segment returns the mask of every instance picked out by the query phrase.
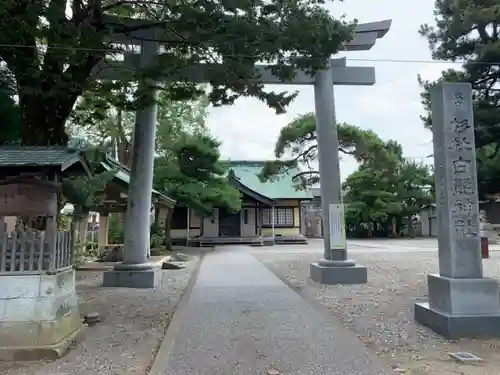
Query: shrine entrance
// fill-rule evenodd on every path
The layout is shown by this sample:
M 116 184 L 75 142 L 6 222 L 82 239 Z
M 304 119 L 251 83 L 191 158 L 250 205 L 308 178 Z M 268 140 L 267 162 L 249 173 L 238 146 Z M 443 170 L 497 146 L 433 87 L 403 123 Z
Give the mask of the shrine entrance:
M 232 213 L 220 208 L 219 211 L 219 237 L 241 237 L 241 212 Z

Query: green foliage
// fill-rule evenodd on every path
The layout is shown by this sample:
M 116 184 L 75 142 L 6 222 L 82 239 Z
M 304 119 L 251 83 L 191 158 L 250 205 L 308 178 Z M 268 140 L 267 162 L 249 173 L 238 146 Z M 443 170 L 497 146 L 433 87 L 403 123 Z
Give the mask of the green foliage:
M 15 82 L 11 73 L 2 62 L 0 57 L 0 121 L 1 125 L 0 138 L 0 145 L 19 143 L 20 139 L 20 117 L 19 108 L 15 100 Z
M 197 135 L 198 134 L 205 134 L 209 131 L 206 126 L 205 121 L 208 111 L 209 101 L 207 95 L 200 95 L 195 100 L 183 101 L 177 101 L 172 99 L 168 92 L 164 91 L 159 93 L 158 102 L 156 142 L 156 152 L 161 155 L 165 156 L 172 150 L 175 143 L 183 134 Z
M 228 185 L 225 175 L 227 168 L 220 160 L 219 148 L 220 143 L 208 134 L 205 124 L 205 119 L 209 102 L 207 97 L 202 95 L 195 100 L 181 102 L 173 100 L 169 91 L 161 91 L 157 100 L 158 107 L 155 149 L 157 156 L 155 161 L 154 182 L 155 189 L 166 194 L 182 205 L 188 205 L 201 214 L 208 214 L 214 206 L 226 207 L 231 210 L 238 210 L 240 206 L 239 192 Z M 110 151 L 114 148 L 118 150 L 120 162 L 127 165 L 128 155 L 122 151 L 130 151 L 133 129 L 133 114 L 123 100 L 122 95 L 123 91 L 117 90 L 98 98 L 92 91 L 85 94 L 72 115 L 70 127 L 70 131 L 92 141 L 94 148 Z M 73 198 L 85 205 L 94 204 L 97 198 L 94 193 L 99 192 L 106 180 L 104 174 L 86 184 L 86 189 L 77 190 L 79 195 Z M 152 240 L 157 244 L 168 228 L 159 228 L 153 225 Z M 117 228 L 116 241 L 123 241 L 123 232 Z M 110 239 L 113 238 L 112 229 L 110 223 Z
M 205 119 L 209 102 L 207 97 L 202 95 L 195 100 L 181 102 L 173 100 L 169 91 L 161 91 L 157 100 L 158 110 L 155 149 L 157 155 L 154 172 L 154 187 L 183 205 L 188 205 L 201 214 L 208 214 L 214 206 L 222 206 L 234 210 L 240 209 L 240 199 L 238 191 L 229 186 L 225 177 L 226 168 L 220 160 L 219 148 L 220 143 L 208 134 L 205 124 Z M 120 162 L 128 165 L 133 134 L 133 115 L 130 104 L 124 103 L 123 94 L 129 89 L 123 88 L 124 91 L 116 90 L 100 97 L 91 92 L 86 92 L 77 106 L 71 118 L 70 130 L 74 134 L 79 134 L 88 139 L 96 146 L 101 147 L 109 152 L 117 149 Z M 78 201 L 95 203 L 96 198 L 92 195 L 98 192 L 106 179 L 101 176 L 94 181 L 98 184 L 88 183 L 88 189 L 79 191 Z M 159 243 L 158 239 L 165 235 L 165 229 L 153 226 L 152 239 L 155 243 Z M 121 231 L 118 237 L 122 238 L 123 234 Z
M 476 145 L 477 154 L 479 193 L 483 198 L 489 195 L 498 193 L 498 187 L 500 183 L 500 175 L 497 167 L 500 163 L 500 93 L 497 88 L 499 76 L 498 71 L 500 63 L 499 15 L 500 1 L 494 0 L 485 2 L 478 0 L 438 0 L 435 4 L 435 16 L 436 26 L 422 25 L 420 34 L 427 38 L 434 59 L 450 61 L 464 61 L 461 69 L 456 70 L 452 69 L 442 72 L 442 76 L 435 82 L 424 81 L 419 78 L 424 90 L 422 94 L 422 102 L 428 113 L 423 118 L 425 127 L 431 128 L 430 109 L 430 90 L 436 82 L 445 81 L 458 81 L 471 82 L 473 89 Z
M 160 157 L 155 160 L 154 187 L 163 191 L 167 191 L 169 196 L 176 200 L 178 204 L 188 206 L 202 215 L 208 215 L 214 206 L 225 207 L 233 211 L 239 210 L 241 205 L 239 192 L 230 186 L 225 176 L 226 166 L 219 160 L 220 156 L 218 149 L 220 143 L 209 135 L 184 135 L 178 139 L 173 149 L 174 157 Z
M 125 83 L 115 89 L 107 91 L 88 90 L 83 93 L 71 114 L 70 119 L 70 132 L 76 135 L 83 134 L 93 143 L 97 145 L 104 146 L 109 144 L 117 140 L 128 140 L 132 130 L 133 120 L 133 113 L 127 110 L 127 106 L 124 102 L 127 97 L 132 94 L 132 90 L 129 84 Z
M 202 215 L 209 214 L 214 206 L 225 207 L 232 211 L 240 209 L 240 196 L 238 191 L 230 186 L 226 178 L 227 166 L 221 161 L 219 152 L 220 142 L 210 135 L 205 125 L 205 119 L 207 112 L 208 100 L 202 96 L 195 101 L 179 102 L 173 101 L 167 92 L 162 92 L 158 100 L 158 122 L 156 138 L 156 151 L 158 155 L 155 161 L 154 178 L 153 182 L 156 190 L 163 191 L 180 205 L 188 206 L 195 210 Z
M 0 88 L 0 120 L 2 124 L 2 129 L 0 133 L 0 145 L 10 144 L 18 142 L 20 138 L 19 117 L 19 112 L 15 103 L 8 93 Z
M 399 213 L 401 202 L 395 201 L 393 192 L 388 189 L 390 182 L 388 178 L 374 169 L 368 168 L 362 168 L 350 175 L 345 181 L 344 186 L 346 193 L 344 197 L 348 212 L 355 217 L 358 222 L 370 222 L 385 221 L 389 215 Z
M 73 216 L 77 217 L 88 212 L 97 206 L 102 199 L 101 193 L 103 192 L 107 184 L 113 179 L 117 172 L 117 170 L 113 170 L 101 172 L 89 177 L 78 175 L 67 177 L 62 181 L 62 193 L 65 201 L 74 205 L 74 211 Z M 89 159 L 91 166 L 96 167 L 100 162 L 104 155 L 99 149 L 92 148 L 85 153 L 90 157 Z
M 60 214 L 57 218 L 58 222 L 57 223 L 57 229 L 61 231 L 67 231 L 70 229 L 71 221 L 71 217 L 68 215 L 64 215 Z
M 122 223 L 120 222 L 118 214 L 110 214 L 108 217 L 108 244 L 124 244 L 124 232 Z
M 156 224 L 158 224 L 155 219 L 155 222 L 151 223 L 150 232 L 150 247 L 151 249 L 156 248 L 161 244 L 164 242 L 165 234 L 165 228 L 164 228 L 160 226 Z
M 105 91 L 103 90 L 85 91 L 72 112 L 68 123 L 67 130 L 70 135 L 85 137 L 90 143 L 106 152 L 111 153 L 122 165 L 130 166 L 132 143 L 132 138 L 134 119 L 134 113 L 127 110 L 127 106 L 125 102 L 125 98 L 131 95 L 131 86 L 125 83 L 113 90 Z
M 430 189 L 430 184 L 433 183 L 428 167 L 405 158 L 400 155 L 388 153 L 383 165 L 377 160 L 360 166 L 357 171 L 350 175 L 346 180 L 343 187 L 345 191 L 344 199 L 347 209 L 347 217 L 351 223 L 370 225 L 375 224 L 387 230 L 393 218 L 400 222 L 403 216 L 411 221 L 412 216 L 420 212 L 423 206 L 432 203 L 433 199 Z M 389 149 L 393 146 L 394 142 L 389 142 Z
M 358 169 L 346 179 L 343 188 L 345 192 L 344 200 L 347 205 L 346 221 L 352 233 L 355 232 L 359 235 L 370 236 L 373 232 L 371 228 L 387 236 L 393 217 L 400 226 L 403 216 L 409 218 L 420 211 L 423 206 L 432 202 L 432 196 L 429 185 L 433 182 L 427 167 L 404 158 L 401 145 L 394 141 L 384 142 L 372 131 L 347 124 L 338 124 L 339 152 L 354 157 L 359 165 Z M 279 178 L 280 174 L 297 167 L 306 170 L 295 175 L 298 189 L 305 189 L 320 181 L 318 171 L 313 169 L 318 157 L 318 147 L 314 114 L 309 113 L 301 116 L 286 126 L 281 131 L 274 150 L 277 160 L 266 163 L 260 177 L 263 181 Z
M 295 177 L 297 188 L 304 189 L 319 182 L 319 172 L 313 168 L 318 159 L 318 148 L 314 113 L 309 113 L 300 116 L 282 129 L 276 143 L 274 152 L 277 160 L 268 162 L 264 166 L 260 176 L 263 181 L 276 179 L 291 168 L 306 169 Z M 339 141 L 339 151 L 346 155 L 351 155 L 361 164 L 376 160 L 382 161 L 386 152 L 386 145 L 375 133 L 369 130 L 364 130 L 356 126 L 343 123 L 337 125 Z M 280 160 L 286 156 L 287 160 Z
M 267 90 L 257 82 L 254 68 L 257 62 L 273 62 L 273 72 L 283 79 L 292 78 L 296 67 L 312 72 L 324 66 L 326 59 L 340 50 L 346 41 L 351 38 L 355 25 L 342 19 L 335 19 L 315 0 L 288 0 L 270 3 L 262 0 L 229 2 L 152 2 L 148 0 L 127 1 L 107 0 L 72 1 L 68 0 L 38 1 L 26 0 L 2 0 L 0 4 L 0 58 L 15 75 L 21 109 L 21 142 L 30 145 L 66 144 L 68 140 L 65 130 L 65 124 L 79 96 L 86 91 L 97 92 L 113 90 L 113 83 L 102 84 L 91 79 L 90 75 L 95 65 L 118 48 L 105 37 L 111 32 L 128 32 L 149 27 L 127 26 L 118 21 L 112 22 L 107 16 L 123 16 L 152 21 L 150 25 L 164 28 L 160 36 L 166 52 L 149 68 L 135 75 L 124 71 L 124 78 L 158 80 L 166 75 L 171 78 L 171 83 L 165 89 L 174 100 L 190 100 L 200 94 L 200 87 L 185 78 L 185 69 L 201 63 L 225 63 L 208 69 L 207 80 L 211 84 L 207 89 L 208 99 L 215 105 L 230 104 L 240 96 L 255 96 L 281 113 L 297 93 L 279 93 Z M 137 105 L 144 105 L 145 101 L 139 100 Z
M 85 264 L 87 260 L 86 253 L 86 248 L 84 244 L 75 243 L 73 246 L 72 267 L 77 268 Z

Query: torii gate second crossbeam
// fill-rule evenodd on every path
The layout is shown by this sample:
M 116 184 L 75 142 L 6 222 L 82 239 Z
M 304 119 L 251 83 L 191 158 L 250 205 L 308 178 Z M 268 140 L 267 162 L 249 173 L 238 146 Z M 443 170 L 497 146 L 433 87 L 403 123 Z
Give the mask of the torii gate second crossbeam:
M 283 81 L 273 76 L 265 66 L 256 66 L 256 74 L 260 83 L 269 84 L 314 85 L 316 124 L 318 142 L 323 220 L 325 240 L 324 259 L 311 264 L 311 276 L 314 281 L 326 284 L 344 284 L 367 283 L 367 269 L 347 259 L 347 253 L 345 243 L 345 229 L 339 229 L 343 220 L 343 210 L 335 211 L 335 207 L 341 204 L 341 188 L 333 85 L 375 85 L 375 72 L 373 67 L 348 67 L 345 59 L 332 59 L 326 68 L 312 77 L 303 72 L 298 72 L 294 81 Z M 131 166 L 124 248 L 124 261 L 112 270 L 104 273 L 103 282 L 104 286 L 114 286 L 144 288 L 155 287 L 160 280 L 161 272 L 148 262 L 148 254 L 150 231 L 150 219 L 156 124 L 156 103 L 137 111 L 134 132 L 134 155 Z M 130 19 L 126 20 L 113 18 L 110 22 L 110 41 L 139 45 L 143 39 L 140 57 L 127 55 L 123 62 L 105 62 L 95 68 L 93 74 L 96 79 L 123 79 L 123 71 L 140 70 L 152 65 L 157 57 L 158 51 L 157 28 L 140 29 L 133 33 L 125 35 L 120 32 L 120 24 L 133 24 L 144 21 Z M 359 25 L 352 41 L 346 45 L 345 50 L 370 50 L 378 39 L 382 37 L 390 30 L 391 20 Z M 183 74 L 186 80 L 194 82 L 203 82 L 207 79 L 205 73 L 211 65 L 199 65 L 186 70 Z M 344 239 L 343 245 L 339 246 L 339 237 Z

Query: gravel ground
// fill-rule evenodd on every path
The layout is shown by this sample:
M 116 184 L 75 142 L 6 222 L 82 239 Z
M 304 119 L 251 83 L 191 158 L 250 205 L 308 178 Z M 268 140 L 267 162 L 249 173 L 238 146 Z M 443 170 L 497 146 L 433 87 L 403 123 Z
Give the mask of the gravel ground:
M 263 250 L 253 254 L 271 269 L 281 278 L 305 297 L 314 299 L 329 309 L 334 316 L 338 318 L 368 347 L 397 372 L 415 375 L 433 374 L 446 375 L 496 375 L 500 373 L 500 358 L 498 354 L 500 340 L 463 340 L 451 342 L 445 340 L 428 329 L 416 324 L 413 319 L 413 302 L 425 299 L 427 291 L 426 275 L 438 271 L 437 253 L 431 252 L 383 253 L 382 252 L 358 254 L 351 252 L 351 257 L 369 268 L 369 283 L 365 285 L 343 286 L 321 286 L 312 282 L 309 278 L 309 263 L 318 260 L 318 254 L 266 254 Z M 467 351 L 476 354 L 485 360 L 481 363 L 476 365 L 467 365 L 456 362 L 448 357 L 449 352 Z M 500 253 L 495 252 L 491 259 L 484 260 L 485 276 L 500 278 Z
M 186 269 L 176 270 L 165 270 L 161 284 L 153 290 L 118 288 L 101 288 L 102 272 L 77 272 L 77 291 L 79 296 L 81 314 L 98 311 L 103 321 L 92 327 L 87 328 L 84 341 L 71 350 L 67 355 L 53 362 L 46 363 L 40 362 L 21 365 L 0 365 L 0 375 L 111 375 L 145 374 L 151 365 L 176 306 L 179 301 L 198 262 L 198 256 L 186 264 Z

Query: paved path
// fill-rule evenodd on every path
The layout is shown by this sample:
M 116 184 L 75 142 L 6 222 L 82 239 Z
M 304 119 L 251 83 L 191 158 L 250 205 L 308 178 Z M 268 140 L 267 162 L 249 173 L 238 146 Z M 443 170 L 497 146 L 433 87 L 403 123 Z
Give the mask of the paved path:
M 336 320 L 327 313 L 315 309 L 281 281 L 243 247 L 226 248 L 206 255 L 202 264 L 188 304 L 177 312 L 171 326 L 179 325 L 173 338 L 168 332 L 151 373 L 170 375 L 234 375 L 267 375 L 269 369 L 278 369 L 282 375 L 382 375 L 390 373 L 369 357 L 363 345 Z
M 372 253 L 379 252 L 383 253 L 406 252 L 437 252 L 437 239 L 424 239 L 408 240 L 390 239 L 386 240 L 382 239 L 368 239 L 364 240 L 350 239 L 347 242 L 347 249 L 349 254 L 364 253 Z M 308 244 L 284 245 L 278 245 L 271 247 L 256 247 L 252 248 L 252 252 L 259 253 L 288 254 L 309 254 L 313 253 L 317 254 L 318 259 L 322 258 L 324 250 L 323 239 L 309 239 Z M 492 244 L 489 248 L 492 249 Z

